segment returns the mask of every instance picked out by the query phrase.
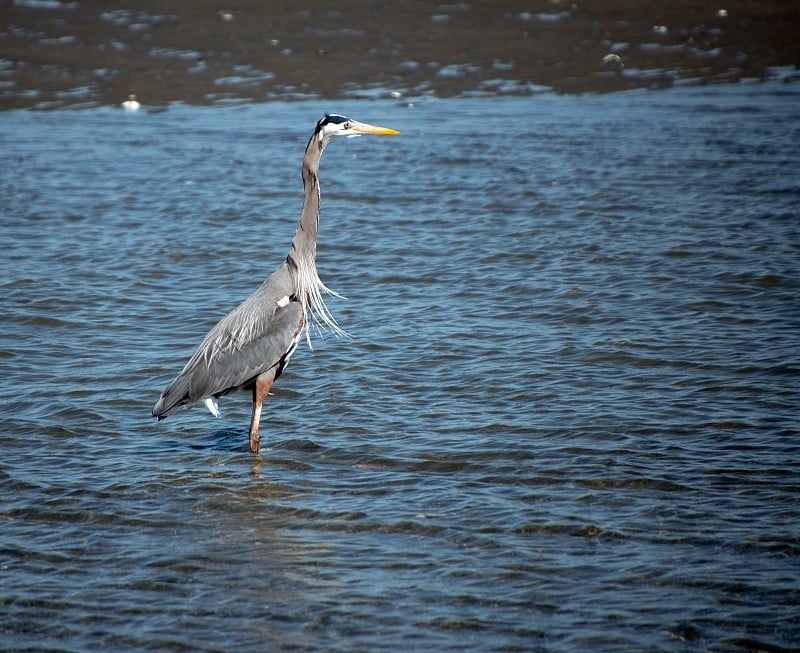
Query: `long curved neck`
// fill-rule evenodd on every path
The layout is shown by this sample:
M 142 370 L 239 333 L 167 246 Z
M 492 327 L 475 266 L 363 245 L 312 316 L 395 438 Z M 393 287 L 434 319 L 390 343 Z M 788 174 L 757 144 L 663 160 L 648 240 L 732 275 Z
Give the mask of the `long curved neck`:
M 309 141 L 302 163 L 302 176 L 304 187 L 304 200 L 298 225 L 286 260 L 293 283 L 295 298 L 301 303 L 305 317 L 306 338 L 310 345 L 309 312 L 316 325 L 327 327 L 339 335 L 344 333 L 328 310 L 322 297 L 322 292 L 335 294 L 323 284 L 316 271 L 316 243 L 319 220 L 320 194 L 318 175 L 319 160 L 327 141 L 316 131 Z
M 306 149 L 302 165 L 302 176 L 304 188 L 304 199 L 300 217 L 287 259 L 294 259 L 294 263 L 301 266 L 304 262 L 315 268 L 316 242 L 319 221 L 320 191 L 318 177 L 319 162 L 324 148 L 324 144 L 315 133 L 311 138 Z

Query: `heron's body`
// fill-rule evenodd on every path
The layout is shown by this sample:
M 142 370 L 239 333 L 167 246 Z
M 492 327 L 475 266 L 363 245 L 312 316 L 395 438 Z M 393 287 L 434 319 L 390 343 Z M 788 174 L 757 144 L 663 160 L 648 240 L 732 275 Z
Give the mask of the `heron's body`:
M 367 134 L 397 134 L 394 130 L 358 123 L 340 116 L 327 115 L 318 122 L 305 151 L 302 169 L 305 196 L 299 222 L 286 260 L 266 279 L 256 291 L 212 328 L 178 376 L 164 391 L 151 412 L 161 420 L 182 408 L 205 404 L 213 414 L 218 415 L 216 402 L 219 397 L 238 390 L 251 390 L 253 394 L 253 410 L 250 427 L 250 450 L 256 454 L 259 444 L 259 424 L 262 405 L 272 384 L 280 375 L 312 319 L 339 332 L 339 327 L 326 308 L 320 293 L 328 290 L 318 277 L 315 264 L 317 230 L 319 218 L 319 199 L 318 166 L 323 149 L 331 137 Z

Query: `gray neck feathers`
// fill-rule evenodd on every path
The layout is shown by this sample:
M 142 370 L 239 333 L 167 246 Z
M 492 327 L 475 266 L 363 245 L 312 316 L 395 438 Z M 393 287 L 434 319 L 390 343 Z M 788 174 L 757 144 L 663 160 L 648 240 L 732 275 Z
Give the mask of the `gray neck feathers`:
M 304 201 L 299 221 L 287 259 L 288 268 L 291 275 L 296 296 L 304 309 L 306 337 L 310 346 L 310 321 L 319 329 L 327 328 L 339 335 L 345 335 L 328 310 L 322 297 L 324 293 L 340 296 L 325 286 L 318 276 L 316 266 L 316 243 L 319 220 L 320 192 L 318 177 L 318 170 L 320 158 L 327 141 L 316 131 L 308 143 L 302 165 L 302 176 L 304 187 Z

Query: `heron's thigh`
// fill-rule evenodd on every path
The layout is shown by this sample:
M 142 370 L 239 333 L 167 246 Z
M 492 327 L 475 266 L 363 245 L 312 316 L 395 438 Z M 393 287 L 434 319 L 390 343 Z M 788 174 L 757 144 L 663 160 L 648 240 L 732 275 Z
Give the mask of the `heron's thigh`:
M 257 377 L 254 385 L 253 396 L 254 403 L 261 405 L 267 396 L 272 385 L 276 377 L 277 369 L 278 368 L 274 367 L 263 373 Z

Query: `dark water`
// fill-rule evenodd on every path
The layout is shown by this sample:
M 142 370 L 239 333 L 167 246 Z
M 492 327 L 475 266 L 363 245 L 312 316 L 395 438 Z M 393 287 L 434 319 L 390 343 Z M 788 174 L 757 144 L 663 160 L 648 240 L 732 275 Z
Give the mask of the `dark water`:
M 390 101 L 303 102 L 221 107 L 171 106 L 167 111 L 12 111 L 0 115 L 0 225 L 2 276 L 0 483 L 0 650 L 634 651 L 775 650 L 800 646 L 800 374 L 800 86 L 773 82 L 593 96 L 422 100 L 413 107 Z M 321 277 L 349 299 L 330 306 L 353 340 L 316 337 L 313 352 L 302 345 L 267 403 L 259 458 L 247 454 L 248 399 L 240 394 L 224 399 L 219 421 L 198 408 L 156 424 L 149 409 L 210 326 L 285 257 L 301 202 L 300 156 L 313 123 L 327 109 L 401 130 L 401 137 L 333 142 L 322 161 Z
M 678 0 L 656 3 L 631 0 L 572 2 L 565 0 L 510 0 L 439 2 L 408 0 L 398 2 L 245 0 L 222 4 L 217 0 L 61 0 L 0 0 L 0 109 L 116 105 L 133 93 L 150 106 L 174 103 L 205 104 L 242 99 L 259 101 L 290 98 L 338 99 L 377 94 L 456 96 L 469 92 L 526 95 L 544 87 L 570 93 L 670 86 L 688 81 L 703 83 L 771 77 L 775 68 L 800 67 L 800 2 L 783 0 Z

